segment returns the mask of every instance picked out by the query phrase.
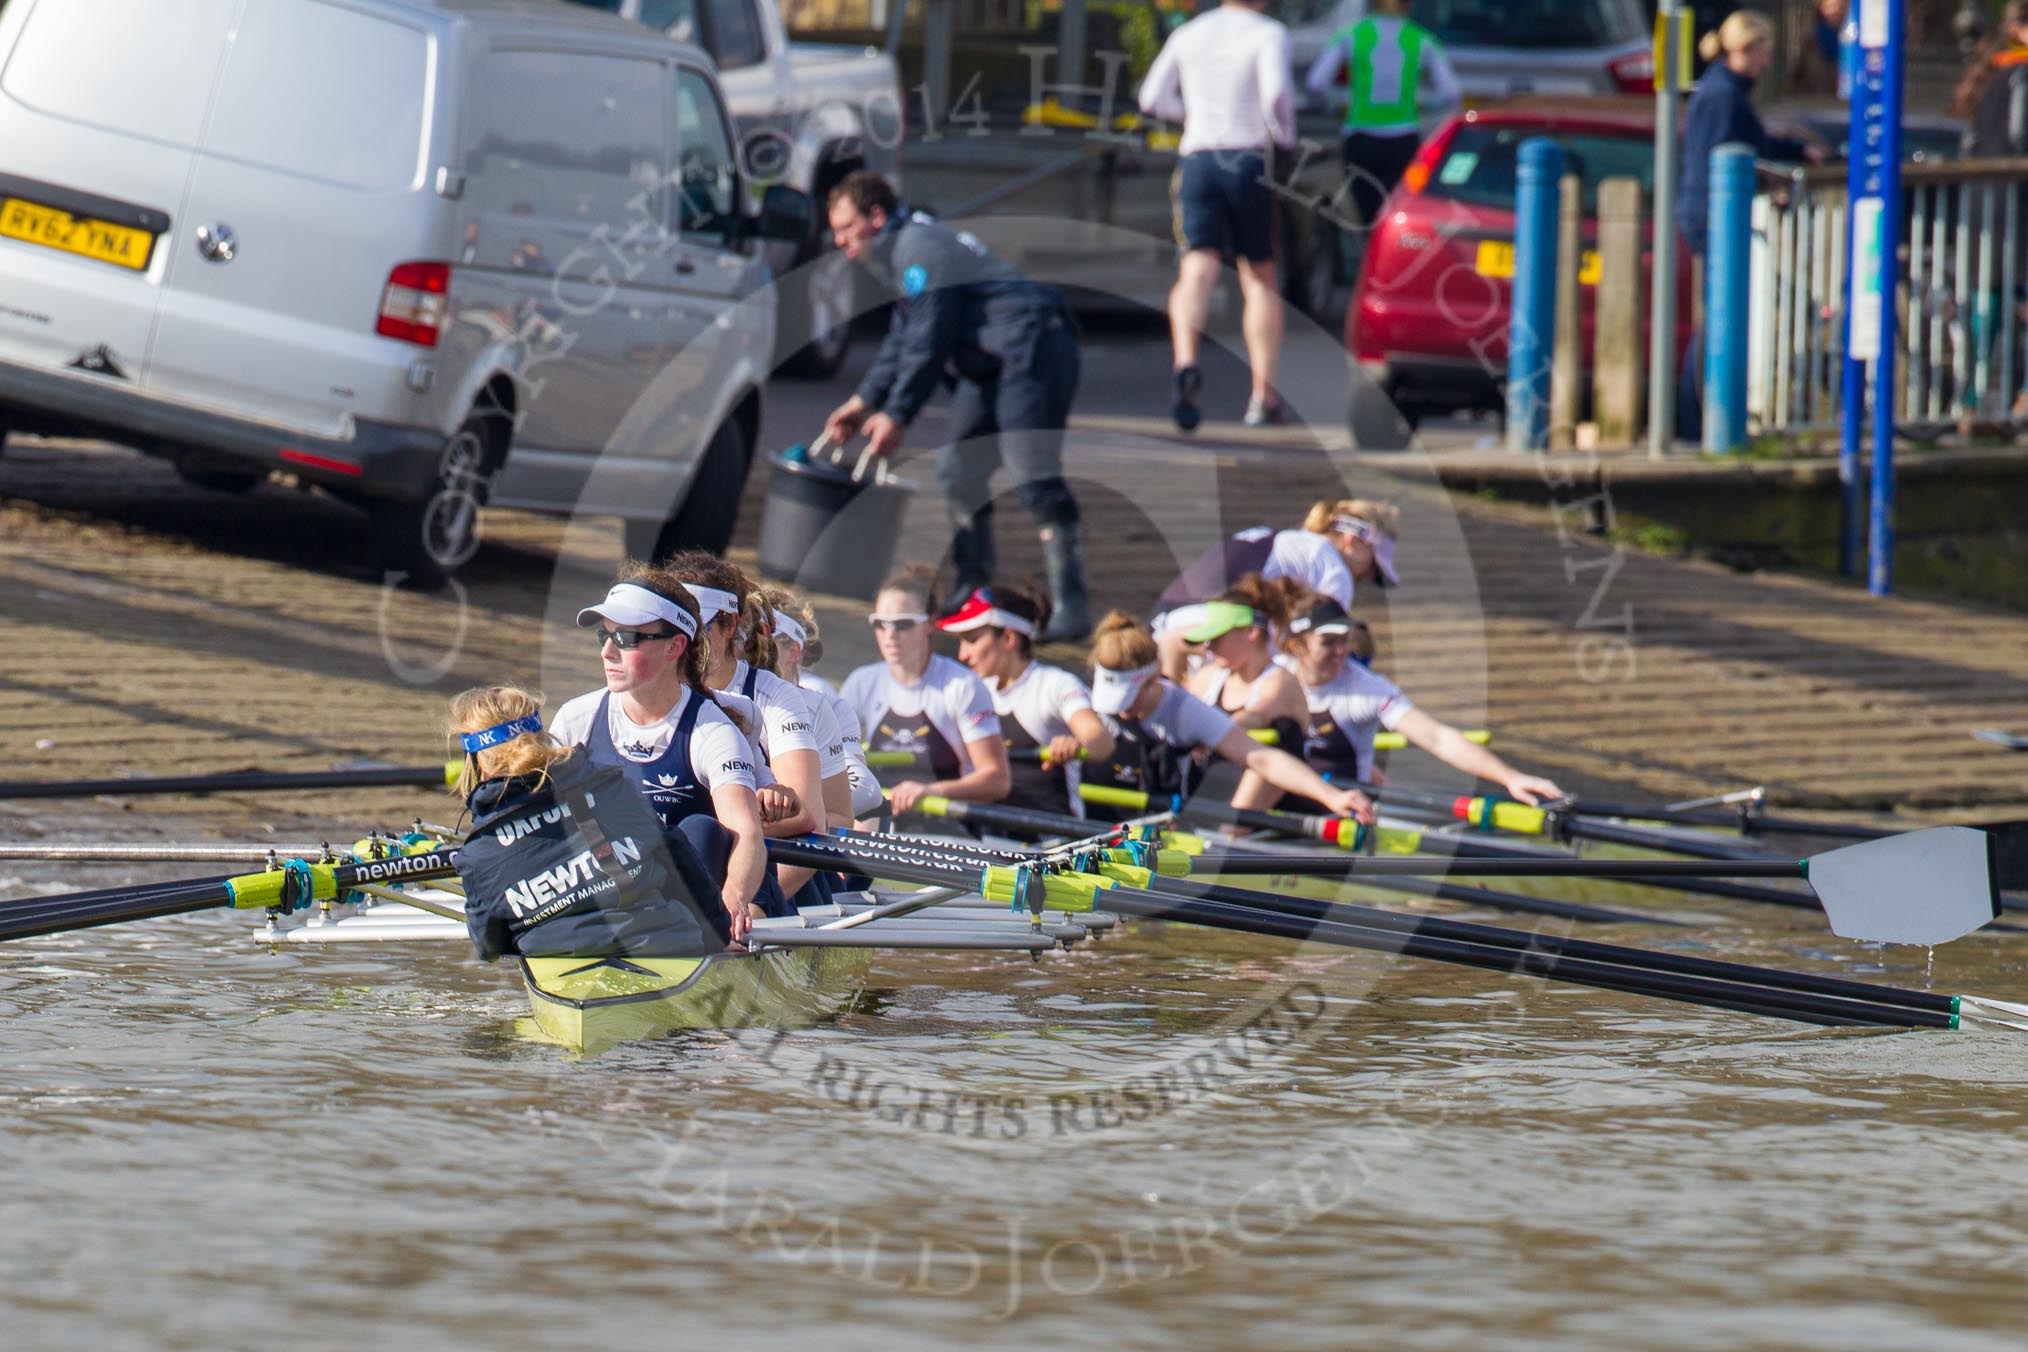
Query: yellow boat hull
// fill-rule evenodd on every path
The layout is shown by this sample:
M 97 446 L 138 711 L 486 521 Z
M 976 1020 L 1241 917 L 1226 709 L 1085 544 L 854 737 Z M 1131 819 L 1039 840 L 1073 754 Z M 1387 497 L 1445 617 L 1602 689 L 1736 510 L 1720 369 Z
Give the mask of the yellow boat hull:
M 727 953 L 698 958 L 521 958 L 521 971 L 533 1013 L 527 1031 L 538 1039 L 588 1053 L 681 1030 L 803 1026 L 836 1013 L 851 997 L 868 962 L 868 950 L 844 948 L 772 949 L 748 953 Z

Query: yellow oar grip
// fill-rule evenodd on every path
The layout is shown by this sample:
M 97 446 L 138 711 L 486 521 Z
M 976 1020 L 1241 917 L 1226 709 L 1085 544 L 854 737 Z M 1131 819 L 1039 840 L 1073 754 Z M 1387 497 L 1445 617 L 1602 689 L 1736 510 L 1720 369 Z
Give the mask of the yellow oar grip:
M 1143 874 L 1176 877 L 1188 876 L 1192 870 L 1190 853 L 1171 849 L 1155 850 L 1155 867 L 1152 871 L 1134 863 L 1135 854 L 1131 851 L 1118 849 L 1102 851 L 1102 862 L 1131 867 Z M 1146 881 L 1132 884 L 1138 886 L 1148 886 Z
M 950 815 L 951 800 L 944 796 L 932 795 L 925 795 L 918 799 L 913 810 L 922 815 L 945 817 Z
M 1518 803 L 1481 797 L 1469 800 L 1464 819 L 1476 826 L 1490 825 L 1495 829 L 1524 834 L 1543 834 L 1546 828 L 1547 813 L 1542 809 Z M 1490 824 L 1487 816 L 1490 808 Z
M 1149 795 L 1143 791 L 1114 786 L 1086 784 L 1080 783 L 1079 794 L 1085 802 L 1131 810 L 1145 810 L 1149 803 Z
M 915 753 L 903 751 L 873 750 L 865 753 L 864 759 L 869 768 L 904 768 L 916 765 L 922 759 Z
M 1248 734 L 1253 740 L 1268 745 L 1277 745 L 1279 741 L 1279 733 L 1273 728 L 1248 729 Z
M 284 890 L 289 874 L 289 870 L 277 869 L 269 871 L 229 878 L 225 884 L 233 907 L 243 909 L 261 909 L 283 905 Z M 311 885 L 311 897 L 298 900 L 329 900 L 336 897 L 338 891 L 334 865 L 327 863 L 307 864 Z
M 461 760 L 451 760 L 445 762 L 445 775 L 444 782 L 447 787 L 454 787 L 462 774 L 465 763 Z
M 1094 910 L 1094 895 L 1115 885 L 1111 880 L 1089 874 L 1050 874 L 1043 877 L 1044 899 L 1047 909 L 1066 912 L 1086 912 Z M 1010 867 L 989 867 L 985 871 L 979 893 L 988 900 L 1011 903 L 1015 900 L 1017 871 Z
M 1187 855 L 1195 855 L 1205 853 L 1212 843 L 1200 835 L 1179 831 L 1165 831 L 1162 837 L 1163 841 L 1175 851 Z

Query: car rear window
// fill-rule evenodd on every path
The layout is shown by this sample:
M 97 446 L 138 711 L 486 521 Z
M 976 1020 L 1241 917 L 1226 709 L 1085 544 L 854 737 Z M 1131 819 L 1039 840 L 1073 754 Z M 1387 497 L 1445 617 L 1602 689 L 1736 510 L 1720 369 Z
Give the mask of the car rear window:
M 1413 0 L 1412 18 L 1448 45 L 1518 48 L 1559 48 L 1608 46 L 1643 36 L 1641 13 L 1625 0 Z
M 240 22 L 205 142 L 210 153 L 263 167 L 365 190 L 393 191 L 421 181 L 430 45 L 424 32 L 392 20 L 310 0 L 286 5 L 250 4 Z
M 1604 178 L 1630 176 L 1640 180 L 1644 195 L 1652 191 L 1653 143 L 1644 138 L 1593 133 L 1546 133 L 1541 127 L 1469 125 L 1459 127 L 1424 187 L 1424 195 L 1475 205 L 1512 209 L 1516 197 L 1518 147 L 1523 141 L 1546 134 L 1563 149 L 1566 169 L 1577 168 L 1587 213 L 1595 209 L 1597 184 Z
M 202 135 L 206 105 L 236 3 L 231 0 L 42 0 L 29 14 L 0 81 L 7 94 L 32 108 L 58 118 L 188 150 Z

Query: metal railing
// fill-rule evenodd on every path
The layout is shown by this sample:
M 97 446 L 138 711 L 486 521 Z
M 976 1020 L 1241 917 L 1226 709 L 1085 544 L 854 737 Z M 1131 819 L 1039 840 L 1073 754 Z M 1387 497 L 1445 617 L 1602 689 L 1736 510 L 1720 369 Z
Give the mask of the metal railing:
M 1905 233 L 1897 253 L 1894 303 L 1897 307 L 1896 423 L 1918 434 L 1959 425 L 2028 422 L 2028 384 L 2022 366 L 2028 347 L 2022 289 L 2028 281 L 2028 157 L 1903 164 Z M 1762 164 L 1753 220 L 1747 409 L 1750 429 L 1760 433 L 1830 433 L 1838 428 L 1845 329 L 1846 183 L 1843 165 L 1799 169 Z

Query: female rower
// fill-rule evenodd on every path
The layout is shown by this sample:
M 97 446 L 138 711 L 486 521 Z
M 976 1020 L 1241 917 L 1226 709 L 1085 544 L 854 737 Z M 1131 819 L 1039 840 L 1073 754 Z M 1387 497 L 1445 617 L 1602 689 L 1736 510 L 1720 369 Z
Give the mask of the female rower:
M 603 601 L 578 612 L 578 625 L 593 629 L 599 643 L 606 686 L 565 703 L 550 724 L 555 739 L 564 744 L 585 746 L 590 763 L 617 767 L 634 780 L 664 824 L 685 834 L 723 881 L 722 894 L 728 908 L 775 903 L 774 893 L 762 891 L 766 873 L 763 807 L 757 792 L 751 753 L 741 730 L 715 702 L 703 680 L 705 656 L 694 640 L 700 626 L 695 603 L 679 585 L 641 564 L 628 564 Z
M 1309 731 L 1302 752 L 1310 767 L 1331 782 L 1383 782 L 1373 763 L 1373 742 L 1376 726 L 1398 732 L 1408 741 L 1455 768 L 1500 785 L 1508 797 L 1530 804 L 1565 796 L 1553 781 L 1519 772 L 1491 751 L 1466 739 L 1458 730 L 1415 708 L 1390 679 L 1349 658 L 1348 641 L 1354 623 L 1332 599 L 1322 597 L 1290 622 L 1285 648 L 1304 691 L 1309 712 Z
M 1274 663 L 1274 638 L 1315 596 L 1292 577 L 1265 578 L 1251 573 L 1203 607 L 1203 620 L 1182 635 L 1186 643 L 1206 646 L 1207 661 L 1190 674 L 1185 686 L 1191 693 L 1222 711 L 1248 732 L 1266 730 L 1275 735 L 1266 742 L 1293 754 L 1302 744 L 1310 715 L 1302 686 L 1293 674 Z
M 1357 498 L 1313 502 L 1298 529 L 1278 531 L 1265 525 L 1234 534 L 1196 560 L 1161 594 L 1153 627 L 1160 643 L 1163 674 L 1181 681 L 1192 665 L 1183 635 L 1203 618 L 1199 606 L 1254 572 L 1266 579 L 1289 577 L 1350 610 L 1356 584 L 1398 585 L 1393 557 L 1399 514 L 1392 504 Z
M 455 859 L 466 890 L 467 928 L 482 961 L 513 953 L 525 956 L 704 956 L 746 936 L 751 922 L 746 905 L 721 901 L 721 890 L 684 832 L 664 826 L 629 777 L 616 767 L 597 765 L 542 729 L 539 698 L 515 687 L 500 686 L 467 690 L 452 700 L 448 726 L 452 744 L 462 748 L 466 759 L 457 787 L 474 822 Z M 544 879 L 540 892 L 529 880 Z
M 1095 630 L 1093 708 L 1106 719 L 1118 745 L 1110 761 L 1087 769 L 1087 779 L 1145 790 L 1154 801 L 1183 795 L 1182 759 L 1201 746 L 1248 771 L 1231 802 L 1236 808 L 1266 807 L 1283 791 L 1313 797 L 1333 815 L 1355 817 L 1370 824 L 1374 818 L 1372 804 L 1362 792 L 1328 785 L 1304 762 L 1285 751 L 1257 742 L 1227 716 L 1160 674 L 1155 640 L 1134 618 L 1115 610 Z
M 770 611 L 772 626 L 771 654 L 749 638 L 747 661 L 763 666 L 801 690 L 810 706 L 819 743 L 842 756 L 845 768 L 842 775 L 826 776 L 823 780 L 827 821 L 834 826 L 877 815 L 882 805 L 881 787 L 864 760 L 863 741 L 857 719 L 828 682 L 802 670 L 803 662 L 821 659 L 821 638 L 813 607 L 782 588 L 762 587 L 754 594 Z
M 705 551 L 685 551 L 666 559 L 660 567 L 696 600 L 702 627 L 698 641 L 707 658 L 706 684 L 719 695 L 737 695 L 752 705 L 756 716 L 753 746 L 774 779 L 795 792 L 802 809 L 796 816 L 768 824 L 769 836 L 790 837 L 826 830 L 824 777 L 843 774 L 842 749 L 832 752 L 829 765 L 818 741 L 808 702 L 800 688 L 744 660 L 737 651 L 741 633 L 761 632 L 771 644 L 772 614 L 755 597 L 753 587 L 736 565 Z M 789 878 L 784 878 L 784 889 L 793 894 Z
M 1010 791 L 1004 801 L 1012 806 L 1061 814 L 1086 815 L 1076 791 L 1080 776 L 1079 761 L 1087 755 L 1102 761 L 1114 753 L 1114 738 L 1091 706 L 1090 690 L 1072 673 L 1034 661 L 1033 640 L 1048 624 L 1051 604 L 1037 595 L 1003 585 L 977 589 L 959 609 L 938 623 L 938 629 L 959 635 L 959 659 L 989 687 L 1009 751 Z
M 902 777 L 890 784 L 890 800 L 897 815 L 909 810 L 925 795 L 977 802 L 998 802 L 1011 789 L 1006 749 L 991 692 L 971 671 L 952 659 L 930 653 L 930 615 L 938 608 L 933 568 L 918 564 L 901 568 L 878 592 L 870 619 L 882 661 L 858 668 L 847 679 L 840 694 L 865 728 L 868 752 L 911 752 L 933 778 Z

